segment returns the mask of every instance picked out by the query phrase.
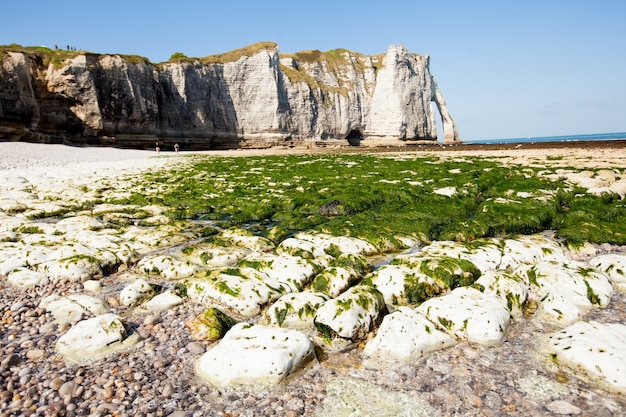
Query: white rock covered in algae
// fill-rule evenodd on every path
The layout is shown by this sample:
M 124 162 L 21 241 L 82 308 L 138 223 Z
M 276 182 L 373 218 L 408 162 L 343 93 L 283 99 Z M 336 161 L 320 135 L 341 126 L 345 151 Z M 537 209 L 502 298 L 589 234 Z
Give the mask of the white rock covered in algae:
M 386 316 L 376 334 L 366 345 L 364 349 L 365 356 L 371 358 L 390 358 L 410 362 L 418 359 L 426 353 L 451 346 L 457 343 L 456 339 L 443 331 L 438 330 L 436 326 L 420 313 L 408 307 L 399 307 L 396 311 Z
M 437 323 L 448 332 L 460 339 L 475 343 L 486 345 L 496 344 L 503 340 L 507 329 L 510 323 L 510 313 L 502 302 L 499 297 L 491 294 L 485 294 L 476 289 L 468 287 L 460 287 L 440 297 L 430 299 L 419 306 L 416 310 L 423 314 L 433 323 Z
M 308 360 L 312 359 L 314 355 L 313 345 L 307 336 L 299 331 L 283 329 L 245 323 L 239 323 L 230 329 L 221 341 L 198 360 L 196 368 L 199 375 L 212 384 L 221 387 L 232 385 L 261 385 L 277 383 L 299 368 Z
M 581 370 L 590 378 L 606 388 L 626 395 L 626 325 L 615 323 L 604 323 L 580 321 L 551 336 L 547 344 L 546 351 L 556 363 L 562 364 L 576 371 Z

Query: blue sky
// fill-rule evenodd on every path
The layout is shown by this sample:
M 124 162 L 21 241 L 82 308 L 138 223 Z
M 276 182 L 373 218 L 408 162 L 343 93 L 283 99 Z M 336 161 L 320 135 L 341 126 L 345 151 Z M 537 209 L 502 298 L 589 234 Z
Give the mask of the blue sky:
M 431 56 L 431 72 L 435 76 L 464 140 L 616 132 L 626 132 L 626 1 L 620 0 L 432 1 L 326 1 L 266 1 L 118 0 L 98 1 L 56 0 L 22 0 L 1 2 L 0 44 L 45 45 L 50 47 L 71 45 L 94 52 L 143 55 L 153 62 L 167 61 L 174 51 L 197 57 L 230 51 L 259 41 L 276 41 L 284 53 L 313 49 L 326 50 L 344 48 L 367 54 L 384 53 L 390 44 L 403 44 L 409 51 Z

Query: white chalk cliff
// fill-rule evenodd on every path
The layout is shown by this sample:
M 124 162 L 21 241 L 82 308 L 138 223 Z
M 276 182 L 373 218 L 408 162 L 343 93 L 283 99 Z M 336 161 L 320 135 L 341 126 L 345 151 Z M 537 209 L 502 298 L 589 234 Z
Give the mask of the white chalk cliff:
M 174 59 L 167 63 L 153 64 L 142 57 L 69 52 L 60 58 L 28 49 L 0 51 L 0 139 L 94 143 L 122 146 L 153 146 L 156 141 L 185 144 L 195 148 L 293 146 L 320 141 L 339 141 L 368 144 L 403 143 L 407 141 L 437 142 L 437 119 L 441 119 L 445 144 L 460 141 L 456 125 L 449 113 L 443 96 L 429 70 L 429 57 L 411 53 L 401 46 L 390 46 L 386 54 L 367 56 L 345 50 L 307 51 L 294 54 L 280 54 L 277 44 L 267 42 L 253 45 L 224 54 L 197 59 L 188 58 Z

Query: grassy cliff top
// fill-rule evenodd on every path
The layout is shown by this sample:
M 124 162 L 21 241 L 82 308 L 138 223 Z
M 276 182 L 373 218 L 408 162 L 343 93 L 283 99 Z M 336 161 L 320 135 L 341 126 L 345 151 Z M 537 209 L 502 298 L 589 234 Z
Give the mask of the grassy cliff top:
M 0 45 L 0 60 L 4 57 L 7 52 L 17 52 L 40 57 L 45 65 L 52 63 L 59 65 L 65 60 L 84 54 L 99 55 L 119 55 L 130 63 L 151 63 L 147 58 L 137 55 L 109 54 L 102 54 L 79 50 L 53 49 L 43 46 L 24 46 L 17 44 Z M 231 51 L 214 55 L 210 55 L 200 58 L 188 57 L 179 52 L 173 54 L 168 62 L 200 62 L 206 65 L 233 62 L 237 61 L 243 56 L 251 56 L 265 49 L 277 49 L 278 45 L 274 42 L 259 42 Z M 362 54 L 345 49 L 341 48 L 323 52 L 316 50 L 308 50 L 287 54 L 280 54 L 281 58 L 292 58 L 300 62 L 307 63 L 321 62 L 325 61 L 331 64 L 342 64 L 348 60 L 348 56 L 352 56 L 358 59 L 366 57 Z M 384 54 L 375 55 L 380 63 Z
M 39 57 L 46 66 L 51 63 L 56 66 L 60 66 L 62 62 L 80 55 L 93 55 L 97 56 L 108 55 L 118 55 L 125 59 L 127 62 L 136 64 L 143 63 L 150 64 L 151 62 L 147 58 L 137 55 L 109 54 L 101 54 L 80 50 L 53 49 L 43 46 L 22 46 L 18 44 L 13 44 L 9 45 L 0 45 L 0 61 L 9 52 L 23 53 L 32 57 Z
M 239 49 L 216 55 L 211 55 L 201 58 L 200 61 L 204 64 L 225 63 L 238 61 L 243 56 L 251 56 L 265 49 L 277 49 L 278 45 L 274 42 L 259 42 Z

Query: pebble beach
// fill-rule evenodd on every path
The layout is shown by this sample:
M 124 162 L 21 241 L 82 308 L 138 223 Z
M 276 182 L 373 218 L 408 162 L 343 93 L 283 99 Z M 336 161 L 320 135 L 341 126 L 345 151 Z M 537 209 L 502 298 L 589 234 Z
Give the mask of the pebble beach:
M 58 323 L 40 303 L 45 296 L 85 292 L 81 282 L 55 282 L 28 288 L 16 288 L 0 275 L 0 416 L 383 416 L 626 416 L 626 397 L 597 385 L 580 373 L 561 368 L 540 354 L 540 346 L 555 327 L 524 316 L 515 319 L 509 328 L 504 342 L 493 346 L 481 346 L 465 342 L 430 353 L 414 363 L 373 364 L 363 360 L 362 344 L 332 355 L 319 352 L 316 359 L 277 385 L 255 389 L 219 389 L 198 378 L 195 369 L 197 358 L 212 347 L 209 343 L 192 339 L 184 324 L 204 309 L 190 301 L 160 312 L 140 313 L 120 305 L 118 296 L 123 286 L 116 273 L 101 278 L 99 296 L 107 301 L 112 312 L 122 315 L 139 337 L 139 342 L 129 349 L 105 358 L 84 363 L 68 362 L 55 351 L 55 341 L 72 327 L 72 323 Z M 175 153 L 104 148 L 84 148 L 26 143 L 0 142 L 0 180 L 5 184 L 26 180 L 35 187 L 79 177 L 84 184 L 104 177 L 115 178 L 125 173 L 154 169 L 178 162 Z M 517 163 L 539 160 L 561 165 L 623 167 L 623 149 L 587 148 L 528 149 L 511 147 L 507 149 L 479 150 L 450 150 L 450 155 L 480 153 Z M 606 323 L 626 324 L 626 295 L 616 290 L 608 307 L 591 311 L 583 319 Z M 626 254 L 625 246 L 593 245 L 593 252 L 575 254 L 576 260 L 586 261 L 593 255 L 613 253 Z M 230 151 L 243 156 L 272 151 Z M 440 157 L 445 150 L 436 150 Z

